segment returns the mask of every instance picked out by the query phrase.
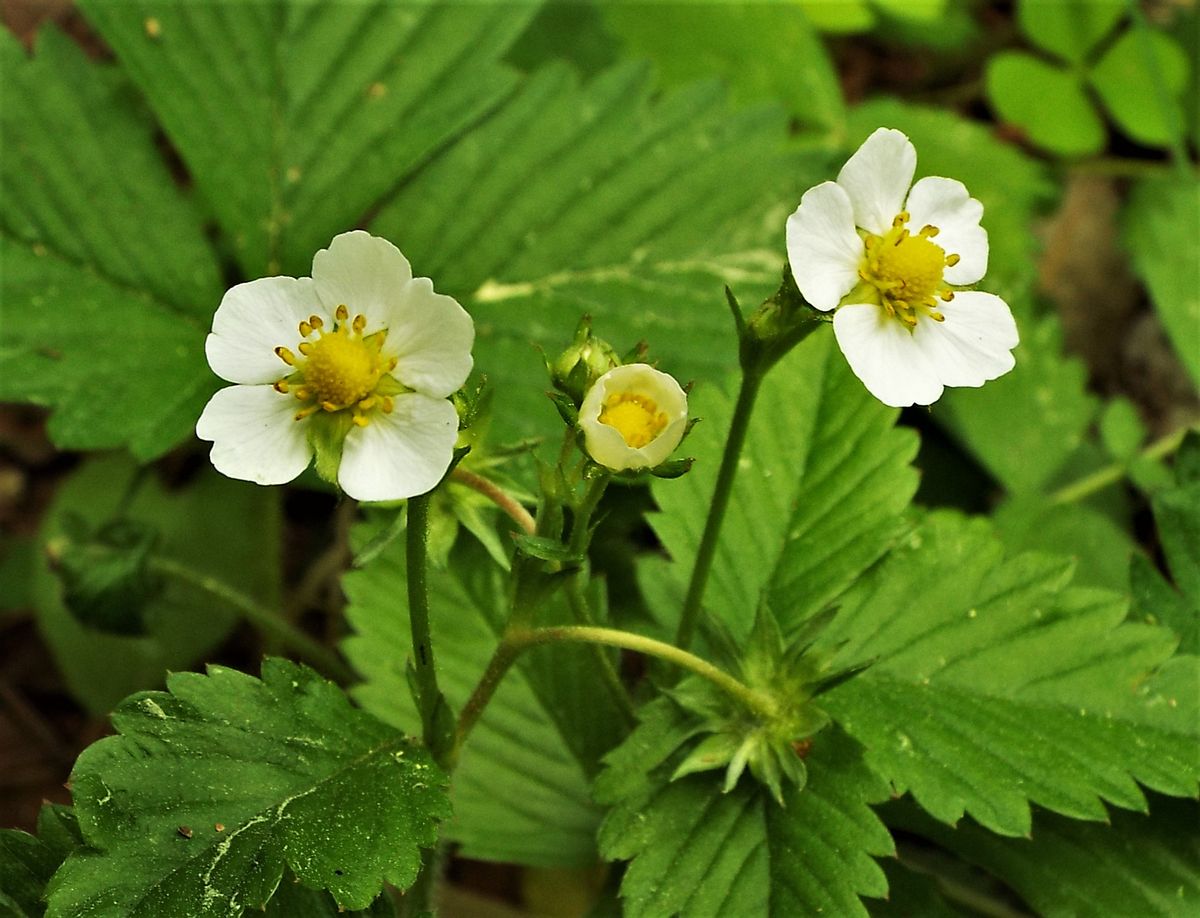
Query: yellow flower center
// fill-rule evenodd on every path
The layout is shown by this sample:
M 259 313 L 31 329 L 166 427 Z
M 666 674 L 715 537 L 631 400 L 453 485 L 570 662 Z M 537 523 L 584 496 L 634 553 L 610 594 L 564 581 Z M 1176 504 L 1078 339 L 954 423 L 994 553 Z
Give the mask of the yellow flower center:
M 349 410 L 354 424 L 365 427 L 374 408 L 387 413 L 393 410 L 392 396 L 403 390 L 402 386 L 388 375 L 397 363 L 396 357 L 384 358 L 381 353 L 387 332 L 383 330 L 364 336 L 366 320 L 360 313 L 351 321 L 347 307 L 341 304 L 336 311 L 333 331 L 326 331 L 322 317 L 314 315 L 299 324 L 299 333 L 303 339 L 298 346 L 299 357 L 286 347 L 274 348 L 278 357 L 295 371 L 273 384 L 277 391 L 294 395 L 302 404 L 294 419 L 301 420 L 319 411 L 334 413 Z
M 938 309 L 939 301 L 950 302 L 955 294 L 944 280 L 944 268 L 958 264 L 958 254 L 948 254 L 932 240 L 940 232 L 936 226 L 925 226 L 914 237 L 905 226 L 910 217 L 906 212 L 895 217 L 892 228 L 883 236 L 867 235 L 865 241 L 865 253 L 859 269 L 859 277 L 876 292 L 877 300 L 887 313 L 911 329 L 916 325 L 919 315 L 924 314 L 938 322 L 945 319 Z
M 669 419 L 666 413 L 659 410 L 655 401 L 647 396 L 625 392 L 608 396 L 599 415 L 598 421 L 617 430 L 629 447 L 636 449 L 643 447 L 659 436 L 668 424 Z

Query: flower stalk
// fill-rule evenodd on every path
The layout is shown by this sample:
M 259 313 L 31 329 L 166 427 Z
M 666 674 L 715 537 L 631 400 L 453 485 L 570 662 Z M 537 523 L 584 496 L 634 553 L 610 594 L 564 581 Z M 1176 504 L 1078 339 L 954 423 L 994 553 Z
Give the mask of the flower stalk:
M 420 710 L 424 742 L 437 758 L 440 744 L 436 724 L 438 706 L 444 703 L 438 686 L 433 648 L 430 630 L 427 576 L 427 546 L 429 530 L 428 517 L 430 494 L 410 498 L 407 509 L 406 546 L 407 586 L 413 654 L 413 669 L 416 700 Z

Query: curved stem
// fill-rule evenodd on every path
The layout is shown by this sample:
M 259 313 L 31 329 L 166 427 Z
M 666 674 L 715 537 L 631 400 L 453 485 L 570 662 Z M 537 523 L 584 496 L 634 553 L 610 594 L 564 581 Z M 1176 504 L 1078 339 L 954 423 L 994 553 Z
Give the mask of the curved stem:
M 356 681 L 356 674 L 333 651 L 284 619 L 277 613 L 264 607 L 248 596 L 215 577 L 203 574 L 170 559 L 157 557 L 149 561 L 150 569 L 207 593 L 237 610 L 245 620 L 293 650 L 300 656 L 327 674 L 345 683 Z
M 435 747 L 434 717 L 440 695 L 437 680 L 433 648 L 430 631 L 427 580 L 427 544 L 429 527 L 428 516 L 430 493 L 408 499 L 407 509 L 406 544 L 407 587 L 415 676 L 425 744 L 430 750 Z
M 1051 493 L 1048 497 L 1049 502 L 1053 504 L 1072 503 L 1086 498 L 1122 480 L 1126 475 L 1128 468 L 1128 461 L 1112 463 Z M 1182 427 L 1150 444 L 1139 454 L 1140 458 L 1151 460 L 1164 458 L 1178 449 L 1189 431 L 1196 428 Z
M 682 612 L 676 638 L 679 647 L 686 648 L 691 642 L 697 626 L 704 593 L 715 555 L 721 528 L 730 498 L 741 452 L 744 445 L 753 408 L 763 376 L 761 372 L 748 372 L 743 375 L 705 526 L 697 553 Z
M 522 504 L 489 479 L 468 470 L 459 465 L 455 467 L 449 476 L 450 480 L 474 490 L 486 497 L 505 513 L 527 534 L 534 534 L 537 528 L 535 520 Z

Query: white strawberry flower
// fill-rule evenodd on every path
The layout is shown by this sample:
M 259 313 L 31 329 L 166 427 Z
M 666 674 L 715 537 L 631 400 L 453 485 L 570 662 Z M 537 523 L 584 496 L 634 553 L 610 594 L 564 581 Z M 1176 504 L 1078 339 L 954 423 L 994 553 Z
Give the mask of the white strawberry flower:
M 587 391 L 579 410 L 579 424 L 584 434 L 586 450 L 596 463 L 616 471 L 655 468 L 665 462 L 679 445 L 687 428 L 687 396 L 674 378 L 646 364 L 635 363 L 616 367 L 603 374 Z
M 889 406 L 928 405 L 937 400 L 947 386 L 977 387 L 1013 369 L 1012 351 L 1020 339 L 1008 304 L 993 294 L 961 288 L 981 280 L 988 264 L 988 236 L 980 224 L 983 208 L 956 179 L 928 176 L 912 184 L 916 166 L 916 149 L 901 131 L 881 128 L 875 131 L 843 166 L 835 182 L 829 180 L 807 191 L 786 225 L 788 258 L 797 285 L 809 304 L 822 311 L 835 310 L 833 325 L 838 344 L 854 372 L 873 395 Z
M 268 277 L 237 285 L 224 294 L 206 342 L 206 354 L 214 373 L 235 385 L 217 391 L 205 408 L 196 427 L 199 438 L 212 441 L 211 462 L 225 476 L 266 484 L 282 484 L 297 477 L 318 453 L 318 470 L 354 498 L 367 501 L 394 500 L 423 494 L 435 486 L 449 467 L 458 433 L 458 415 L 448 397 L 463 385 L 472 367 L 473 321 L 455 299 L 435 292 L 429 278 L 414 278 L 408 260 L 391 242 L 362 231 L 341 234 L 313 257 L 312 278 Z

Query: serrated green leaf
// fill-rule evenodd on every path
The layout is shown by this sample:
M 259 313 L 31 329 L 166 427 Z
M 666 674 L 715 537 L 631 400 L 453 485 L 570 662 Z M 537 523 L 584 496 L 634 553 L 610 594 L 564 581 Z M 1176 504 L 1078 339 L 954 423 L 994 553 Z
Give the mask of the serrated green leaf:
M 642 722 L 626 742 L 607 757 L 608 768 L 597 782 L 597 799 L 613 806 L 600 831 L 600 848 L 607 858 L 631 860 L 621 885 L 625 914 L 633 918 L 682 914 L 693 916 L 842 915 L 866 915 L 858 895 L 881 896 L 887 891 L 884 876 L 872 858 L 892 853 L 891 838 L 867 804 L 886 798 L 887 788 L 863 766 L 858 747 L 837 729 L 819 734 L 805 763 L 810 776 L 804 791 L 787 790 L 784 807 L 776 804 L 758 783 L 744 781 L 727 794 L 721 792 L 720 776 L 705 774 L 669 781 L 679 755 L 671 756 L 688 732 L 679 707 L 663 697 L 641 711 Z
M 895 540 L 904 525 L 901 516 L 917 486 L 916 474 L 909 464 L 918 446 L 911 431 L 893 427 L 897 413 L 874 400 L 853 375 L 829 334 L 818 330 L 773 369 L 762 385 L 706 594 L 706 608 L 740 638 L 749 632 L 763 589 L 786 634 L 845 590 Z M 698 547 L 732 413 L 733 398 L 713 387 L 696 390 L 690 410 L 704 419 L 687 440 L 687 451 L 698 458 L 693 471 L 679 480 L 653 483 L 652 492 L 661 510 L 649 519 L 674 564 L 646 566 L 642 580 L 669 578 L 685 583 Z M 659 607 L 659 616 L 672 625 L 680 606 Z
M 1110 824 L 1083 823 L 1047 813 L 1038 813 L 1029 839 L 1001 838 L 968 821 L 953 830 L 909 809 L 887 808 L 888 823 L 923 835 L 1000 878 L 1021 895 L 1037 914 L 1052 918 L 1110 918 L 1115 915 L 1173 918 L 1195 913 L 1200 903 L 1200 813 L 1195 802 L 1153 797 L 1148 815 L 1113 811 Z
M 1101 798 L 1131 810 L 1144 808 L 1144 798 L 1135 781 L 1166 794 L 1194 795 L 1199 766 L 1195 691 L 1185 688 L 1200 658 L 1180 658 L 1167 663 L 1176 641 L 1165 629 L 1123 622 L 1126 607 L 1119 594 L 1066 587 L 1071 566 L 1056 558 L 1029 554 L 1005 558 L 986 521 L 937 512 L 846 598 L 829 638 L 847 640 L 841 659 L 875 658 L 872 668 L 824 696 L 826 710 L 867 748 L 867 762 L 937 818 L 952 824 L 966 812 L 992 831 L 1014 836 L 1029 833 L 1031 802 L 1080 819 L 1105 819 Z
M 115 52 L 167 131 L 248 277 L 272 273 L 306 274 L 313 254 L 337 232 L 355 224 L 400 181 L 512 91 L 514 76 L 496 63 L 536 9 L 536 4 L 368 3 L 315 4 L 290 0 L 251 4 L 181 4 L 160 0 L 117 3 L 89 0 L 81 5 L 88 19 Z
M 1181 99 L 1189 77 L 1189 58 L 1170 36 L 1148 29 L 1134 28 L 1120 37 L 1091 70 L 1089 78 L 1105 108 L 1125 134 L 1142 144 L 1165 147 L 1182 134 L 1186 123 Z
M 1144 180 L 1135 185 L 1122 217 L 1123 241 L 1130 253 L 1134 269 L 1147 286 L 1159 317 L 1178 355 L 1196 386 L 1200 387 L 1200 285 L 1196 284 L 1197 266 L 1200 262 L 1200 235 L 1193 230 L 1200 222 L 1200 183 L 1193 179 L 1165 178 Z
M 743 103 L 770 100 L 783 101 L 802 126 L 827 131 L 838 129 L 845 113 L 840 84 L 828 53 L 798 4 L 688 4 L 673 0 L 653 2 L 605 4 L 605 17 L 610 29 L 623 39 L 628 52 L 654 61 L 668 85 L 715 75 L 729 81 L 734 99 Z M 681 34 L 687 34 L 686 42 L 678 41 Z
M 39 626 L 72 693 L 95 715 L 105 715 L 120 699 L 137 690 L 160 686 L 167 670 L 188 668 L 213 649 L 229 631 L 235 619 L 230 610 L 190 587 L 171 583 L 142 610 L 148 636 L 140 638 L 118 637 L 86 628 L 73 617 L 62 602 L 62 585 L 48 565 L 43 548 L 62 534 L 65 517 L 75 514 L 91 526 L 99 526 L 123 509 L 127 517 L 158 530 L 160 555 L 212 576 L 272 607 L 279 599 L 279 492 L 227 479 L 206 468 L 184 487 L 169 488 L 148 474 L 131 490 L 138 468 L 130 459 L 114 454 L 93 459 L 64 480 L 45 517 L 38 541 L 43 553 L 33 572 L 33 589 Z M 127 506 L 121 507 L 124 494 L 132 494 Z
M 301 884 L 297 878 L 287 873 L 263 911 L 264 918 L 360 918 L 395 918 L 396 910 L 394 902 L 386 891 L 365 909 L 348 911 L 339 907 L 333 897 L 326 892 L 309 888 Z
M 728 280 L 749 300 L 774 293 L 783 261 L 782 226 L 817 158 L 785 151 L 786 119 L 778 108 L 730 112 L 716 83 L 705 83 L 657 96 L 644 65 L 622 65 L 581 86 L 568 68 L 553 66 L 533 75 L 507 104 L 427 167 L 371 222 L 374 231 L 398 240 L 414 262 L 466 305 L 477 321 L 476 360 L 497 386 L 495 430 L 502 439 L 538 435 L 559 422 L 545 394 L 544 368 L 532 344 L 557 352 L 585 311 L 593 316 L 595 332 L 622 351 L 644 337 L 661 367 L 682 380 L 720 377 L 736 365 L 736 344 L 721 291 Z
M 1108 34 L 1127 11 L 1127 4 L 1122 0 L 1020 0 L 1017 6 L 1017 19 L 1022 31 L 1031 42 L 1071 63 L 1080 64 L 1089 56 L 1089 52 Z
M 46 884 L 62 860 L 42 840 L 25 832 L 11 829 L 0 829 L 0 914 L 6 918 L 41 918 L 44 912 L 43 894 Z
M 1034 145 L 1064 156 L 1085 156 L 1099 152 L 1105 147 L 1106 135 L 1104 125 L 1087 95 L 1081 76 L 1022 52 L 1001 52 L 988 60 L 985 80 L 988 98 L 1000 119 L 1017 127 Z
M 457 817 L 445 830 L 465 856 L 545 866 L 590 864 L 595 858 L 594 833 L 600 814 L 590 799 L 588 768 L 582 760 L 586 746 L 609 748 L 615 741 L 614 724 L 619 725 L 592 668 L 588 647 L 533 650 L 507 675 L 470 738 L 454 775 L 452 795 Z M 352 691 L 366 709 L 392 724 L 415 731 L 420 722 L 405 683 L 404 665 L 411 652 L 403 545 L 393 543 L 371 564 L 344 577 L 343 586 L 349 599 L 347 615 L 355 634 L 343 643 L 346 656 L 366 680 Z M 502 570 L 490 563 L 477 546 L 464 545 L 469 554 L 455 554 L 449 570 L 429 572 L 431 619 L 440 686 L 455 709 L 461 708 L 481 675 L 497 643 L 508 599 Z M 540 655 L 551 656 L 561 679 L 576 679 L 575 689 L 555 699 L 538 676 L 545 668 Z M 563 728 L 564 717 L 573 729 Z
M 221 292 L 217 266 L 199 223 L 198 211 L 174 184 L 154 144 L 153 128 L 131 97 L 131 91 L 114 67 L 87 61 L 82 52 L 58 32 L 49 29 L 41 34 L 35 56 L 30 60 L 7 30 L 0 37 L 0 62 L 7 91 L 0 122 L 6 141 L 0 180 L 0 259 L 3 263 L 0 291 L 6 313 L 5 341 L 0 347 L 0 399 L 29 401 L 55 409 L 48 428 L 53 441 L 62 448 L 89 449 L 128 446 L 140 459 L 154 458 L 186 436 L 214 384 L 204 362 L 202 319 L 210 314 Z
M 436 843 L 438 822 L 450 815 L 444 776 L 424 751 L 403 734 L 351 706 L 341 690 L 302 666 L 268 657 L 260 680 L 222 667 L 210 667 L 208 675 L 174 674 L 168 681 L 169 693 L 145 693 L 128 698 L 112 715 L 118 735 L 93 744 L 80 757 L 71 775 L 73 799 L 85 842 L 93 849 L 72 855 L 54 877 L 50 891 L 50 914 L 147 918 L 231 915 L 265 905 L 282 879 L 285 864 L 311 887 L 329 890 L 341 907 L 364 908 L 380 894 L 384 881 L 406 889 L 420 872 L 421 849 Z
M 1150 559 L 1139 553 L 1132 557 L 1129 572 L 1129 591 L 1131 595 L 1132 615 L 1135 619 L 1166 626 L 1176 633 L 1180 641 L 1179 649 L 1181 653 L 1200 654 L 1200 606 L 1181 595 L 1161 574 Z

